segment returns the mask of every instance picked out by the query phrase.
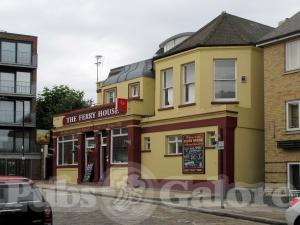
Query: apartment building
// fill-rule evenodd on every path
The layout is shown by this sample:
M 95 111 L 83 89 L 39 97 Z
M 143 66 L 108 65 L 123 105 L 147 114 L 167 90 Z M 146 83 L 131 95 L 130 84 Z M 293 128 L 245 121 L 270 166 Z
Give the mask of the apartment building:
M 0 175 L 22 175 L 36 179 L 40 179 L 40 155 L 38 149 L 36 149 L 36 124 L 35 120 L 37 65 L 37 37 L 19 34 L 8 33 L 2 31 L 0 34 Z

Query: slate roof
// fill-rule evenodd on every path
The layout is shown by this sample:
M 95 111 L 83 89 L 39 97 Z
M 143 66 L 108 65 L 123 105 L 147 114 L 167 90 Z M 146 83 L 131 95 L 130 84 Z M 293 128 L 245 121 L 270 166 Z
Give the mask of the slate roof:
M 255 45 L 258 40 L 275 28 L 265 25 L 223 12 L 223 13 L 196 32 L 190 37 L 178 45 L 168 51 L 164 54 L 154 57 L 154 60 L 160 58 L 198 47 L 215 46 L 232 46 L 251 45 Z
M 260 39 L 258 43 L 261 43 L 274 40 L 275 39 L 280 38 L 298 33 L 300 33 L 300 11 L 294 15 L 290 18 L 288 18 L 283 22 L 275 29 L 264 36 Z
M 127 65 L 111 69 L 107 79 L 103 82 L 104 87 L 105 86 L 117 83 L 124 81 L 131 80 L 140 77 L 154 77 L 154 74 L 152 68 L 152 59 L 149 59 L 137 62 Z

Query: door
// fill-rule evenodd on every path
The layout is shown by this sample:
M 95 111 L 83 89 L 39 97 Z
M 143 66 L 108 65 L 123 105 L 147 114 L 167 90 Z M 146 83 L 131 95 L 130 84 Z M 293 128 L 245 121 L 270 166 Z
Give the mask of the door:
M 7 175 L 10 176 L 15 176 L 17 175 L 16 166 L 16 160 L 7 160 Z

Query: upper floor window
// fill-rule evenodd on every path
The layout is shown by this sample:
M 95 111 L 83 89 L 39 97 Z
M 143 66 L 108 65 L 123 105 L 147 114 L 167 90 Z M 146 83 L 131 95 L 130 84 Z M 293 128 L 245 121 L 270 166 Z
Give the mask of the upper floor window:
M 31 64 L 31 44 L 25 43 L 18 43 L 17 46 L 17 62 L 18 64 L 22 64 L 26 65 Z
M 16 92 L 19 93 L 30 94 L 31 92 L 31 74 L 27 72 L 17 72 L 16 77 Z
M 105 90 L 105 103 L 114 103 L 116 100 L 116 88 L 112 88 L 114 89 Z
M 165 107 L 173 106 L 173 70 L 171 69 L 167 69 L 162 72 L 162 106 Z
M 287 42 L 286 45 L 286 71 L 297 70 L 295 69 L 300 69 L 300 40 L 296 40 L 296 41 Z
M 2 62 L 11 63 L 15 63 L 16 59 L 16 43 L 12 42 L 8 42 L 2 41 L 1 44 L 1 60 Z
M 8 63 L 14 63 L 26 65 L 30 65 L 31 64 L 32 46 L 30 43 L 20 43 L 22 42 L 15 43 L 17 42 L 2 41 L 1 44 L 1 62 Z
M 194 103 L 195 101 L 195 65 L 194 63 L 191 63 L 183 65 L 183 103 Z
M 0 123 L 19 123 L 23 122 L 23 101 L 0 101 Z M 24 122 L 27 123 L 32 121 L 31 112 L 31 102 L 29 101 L 24 101 Z
M 232 59 L 222 59 L 218 60 L 214 60 L 214 74 L 215 78 L 214 79 L 214 94 L 215 100 L 226 100 L 224 101 L 236 100 L 236 60 Z
M 131 83 L 133 84 L 129 84 L 129 98 L 136 98 L 140 97 L 140 93 L 139 95 L 140 90 L 139 83 Z
M 0 75 L 0 92 L 9 93 L 14 93 L 15 91 L 15 75 L 16 74 L 12 73 L 1 72 Z
M 287 102 L 287 107 L 286 111 L 287 113 L 286 117 L 287 125 L 287 130 L 299 130 L 300 128 L 300 100 L 296 101 L 293 101 Z

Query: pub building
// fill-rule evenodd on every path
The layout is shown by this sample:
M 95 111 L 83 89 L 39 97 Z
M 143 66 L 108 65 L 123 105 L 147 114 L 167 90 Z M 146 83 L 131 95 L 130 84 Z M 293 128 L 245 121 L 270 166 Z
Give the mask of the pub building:
M 177 188 L 190 189 L 197 187 L 208 187 L 213 190 L 222 173 L 226 178 L 226 184 L 239 187 L 252 186 L 264 180 L 263 104 L 263 49 L 255 47 L 255 42 L 273 28 L 226 13 L 222 13 L 208 24 L 195 33 L 191 32 L 178 34 L 161 43 L 157 52 L 153 58 L 112 69 L 104 81 L 97 83 L 97 105 L 92 107 L 54 116 L 55 163 L 54 170 L 57 180 L 65 180 L 70 183 L 94 182 L 100 185 L 119 187 L 128 185 L 133 186 L 148 186 L 159 188 L 169 181 L 184 181 L 187 187 L 177 186 Z

